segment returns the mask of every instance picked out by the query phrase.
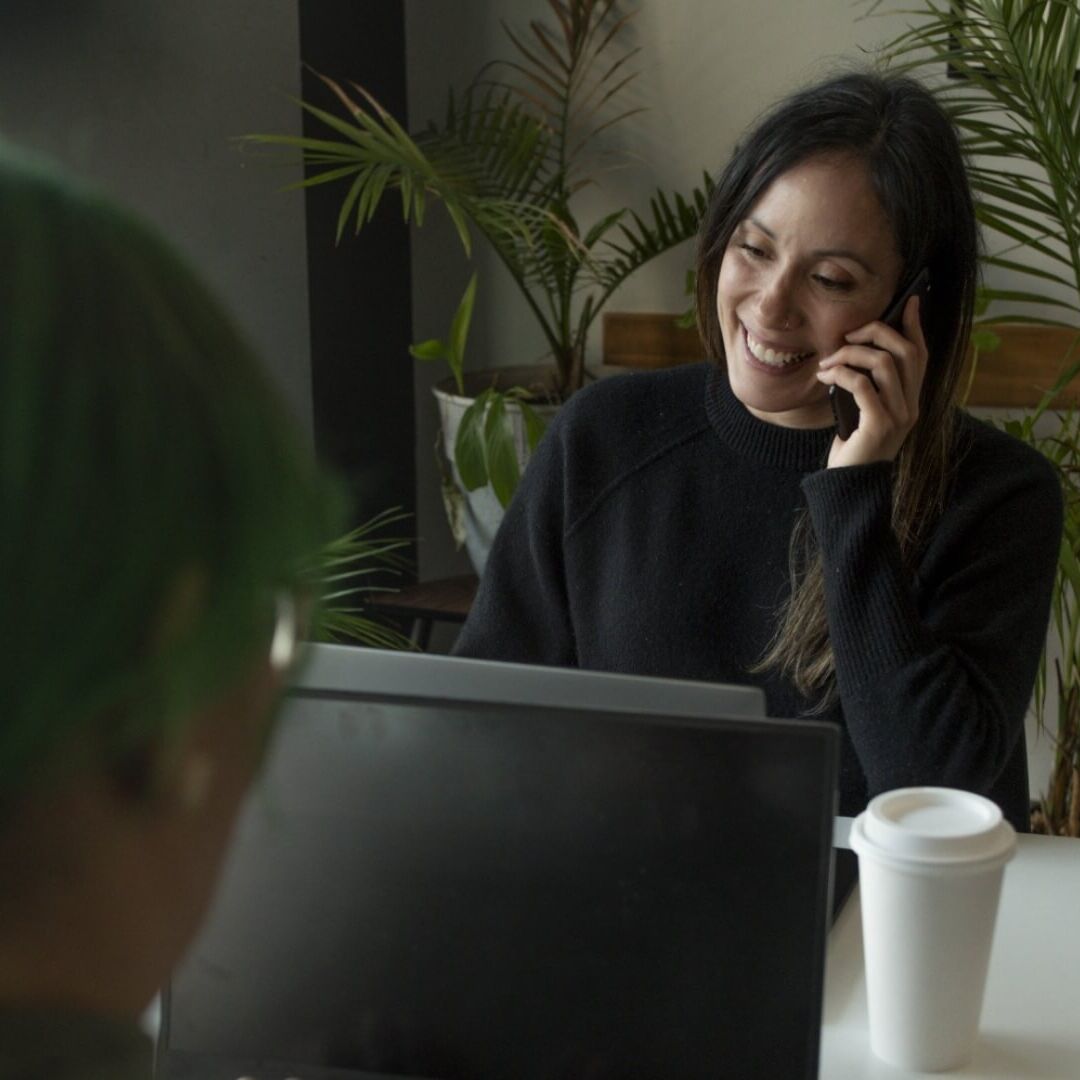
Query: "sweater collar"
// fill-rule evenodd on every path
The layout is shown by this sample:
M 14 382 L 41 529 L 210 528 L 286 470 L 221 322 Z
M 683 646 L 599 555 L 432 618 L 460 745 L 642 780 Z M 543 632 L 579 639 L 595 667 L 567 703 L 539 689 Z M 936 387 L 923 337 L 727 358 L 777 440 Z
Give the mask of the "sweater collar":
M 835 428 L 811 429 L 796 429 L 769 423 L 751 414 L 733 392 L 725 373 L 717 364 L 710 370 L 706 385 L 706 411 L 711 425 L 721 440 L 741 456 L 761 464 L 804 471 L 816 470 L 824 467 L 835 433 Z

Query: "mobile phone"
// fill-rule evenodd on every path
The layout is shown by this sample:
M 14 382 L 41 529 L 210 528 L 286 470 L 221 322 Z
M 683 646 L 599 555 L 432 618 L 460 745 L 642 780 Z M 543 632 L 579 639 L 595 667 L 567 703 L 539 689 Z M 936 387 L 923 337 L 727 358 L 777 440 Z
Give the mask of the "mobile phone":
M 828 393 L 839 437 L 844 441 L 855 431 L 859 423 L 859 410 L 852 392 L 834 385 L 829 387 Z M 898 331 L 902 329 L 903 311 L 910 297 L 914 295 L 925 297 L 930 287 L 928 270 L 923 268 L 890 306 L 880 321 Z

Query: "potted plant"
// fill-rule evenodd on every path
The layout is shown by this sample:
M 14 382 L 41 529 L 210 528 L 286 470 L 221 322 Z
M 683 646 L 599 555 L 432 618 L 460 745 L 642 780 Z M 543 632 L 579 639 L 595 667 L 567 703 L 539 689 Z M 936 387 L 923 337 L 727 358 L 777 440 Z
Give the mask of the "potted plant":
M 1054 763 L 1047 790 L 1033 812 L 1034 830 L 1080 837 L 1080 414 L 1074 406 L 1054 414 L 1053 401 L 1080 372 L 1080 147 L 1080 10 L 1076 0 L 967 0 L 962 4 L 928 0 L 916 26 L 886 45 L 886 53 L 900 70 L 951 76 L 937 86 L 939 98 L 952 115 L 971 160 L 970 174 L 978 203 L 978 216 L 996 247 L 982 259 L 986 265 L 1020 276 L 1031 285 L 1026 289 L 984 289 L 985 308 L 975 334 L 976 350 L 994 348 L 993 323 L 1024 321 L 1076 328 L 1060 356 L 1059 376 L 1032 414 L 1005 422 L 1006 429 L 1041 450 L 1056 467 L 1063 486 L 1066 516 L 1051 616 L 1062 653 L 1050 666 L 1045 652 L 1034 700 L 1040 729 L 1050 731 L 1049 702 L 1055 702 Z M 1061 317 L 1047 317 L 1048 307 Z
M 480 573 L 503 514 L 517 486 L 522 470 L 557 407 L 544 389 L 543 372 L 520 367 L 471 376 L 471 395 L 467 392 L 464 355 L 476 292 L 477 274 L 473 274 L 456 310 L 446 339 L 432 339 L 409 347 L 411 355 L 420 360 L 446 361 L 452 376 L 433 388 L 440 412 L 442 452 L 439 456 L 442 496 L 448 523 L 458 547 L 466 545 L 475 568 Z M 502 391 L 498 387 L 530 375 L 540 379 L 531 389 L 513 385 Z
M 252 134 L 247 141 L 299 149 L 312 172 L 299 186 L 338 182 L 345 187 L 338 223 L 338 240 L 350 224 L 359 233 L 390 190 L 399 193 L 405 219 L 421 225 L 430 200 L 443 205 L 468 256 L 477 232 L 508 271 L 543 334 L 552 363 L 540 371 L 495 372 L 463 379 L 461 372 L 445 389 L 469 399 L 450 447 L 455 477 L 463 489 L 486 492 L 490 503 L 504 507 L 513 491 L 524 455 L 539 436 L 544 419 L 533 404 L 559 405 L 582 386 L 586 378 L 585 353 L 587 332 L 613 291 L 644 263 L 695 235 L 708 198 L 709 179 L 686 197 L 656 191 L 644 216 L 620 207 L 587 224 L 578 220 L 576 195 L 597 181 L 594 152 L 604 131 L 638 110 L 620 108 L 619 99 L 636 75 L 629 66 L 639 49 L 623 46 L 623 32 L 633 15 L 618 11 L 615 0 L 546 0 L 551 22 L 534 20 L 522 31 L 505 28 L 514 55 L 486 65 L 462 95 L 450 93 L 444 119 L 410 135 L 363 87 L 321 77 L 345 110 L 341 117 L 303 101 L 301 105 L 327 127 L 327 138 Z M 472 301 L 467 293 L 446 344 L 463 343 Z M 413 352 L 427 359 L 442 355 L 436 346 L 425 342 Z M 512 420 L 521 428 L 515 443 Z

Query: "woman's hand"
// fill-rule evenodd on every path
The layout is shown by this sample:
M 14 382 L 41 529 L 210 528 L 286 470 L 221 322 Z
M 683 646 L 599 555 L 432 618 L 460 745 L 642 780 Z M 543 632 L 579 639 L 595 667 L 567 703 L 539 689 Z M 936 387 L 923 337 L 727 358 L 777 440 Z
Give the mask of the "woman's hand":
M 837 385 L 851 392 L 860 411 L 859 425 L 846 441 L 836 437 L 829 454 L 828 468 L 893 460 L 918 417 L 920 393 L 927 364 L 928 352 L 919 317 L 920 296 L 912 296 L 903 310 L 903 334 L 879 321 L 870 322 L 846 335 L 847 344 L 819 363 L 818 379 L 826 385 Z

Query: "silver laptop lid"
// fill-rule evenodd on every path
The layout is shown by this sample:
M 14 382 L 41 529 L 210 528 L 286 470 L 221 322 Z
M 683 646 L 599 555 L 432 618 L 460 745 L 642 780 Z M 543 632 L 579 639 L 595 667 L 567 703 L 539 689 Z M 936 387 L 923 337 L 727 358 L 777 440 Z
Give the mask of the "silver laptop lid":
M 759 688 L 663 678 L 655 678 L 570 669 L 329 645 L 315 645 L 294 685 L 296 689 L 328 693 L 358 693 L 368 696 L 383 694 L 418 698 L 586 708 L 609 711 L 707 718 L 714 716 L 762 718 L 766 715 L 765 695 Z

